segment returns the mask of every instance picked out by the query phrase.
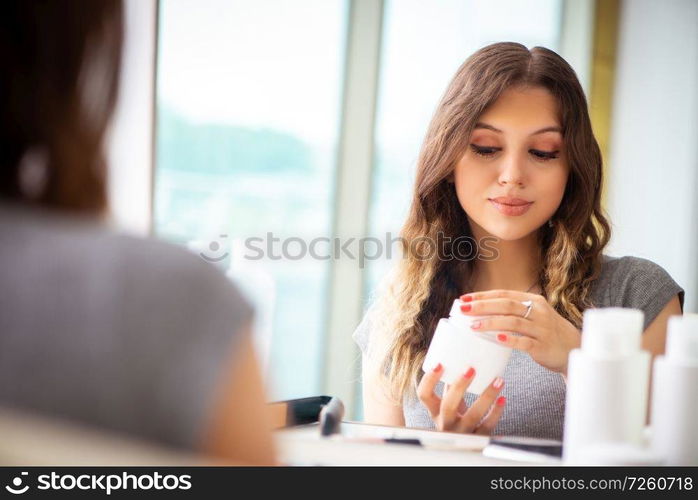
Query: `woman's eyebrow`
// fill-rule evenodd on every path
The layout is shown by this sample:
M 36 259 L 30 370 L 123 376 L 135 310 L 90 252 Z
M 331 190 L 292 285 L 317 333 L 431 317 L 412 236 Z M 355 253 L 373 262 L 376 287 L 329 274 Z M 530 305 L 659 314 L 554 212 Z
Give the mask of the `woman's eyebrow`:
M 534 132 L 530 135 L 536 135 L 548 132 L 555 132 L 562 133 L 562 129 L 557 126 L 548 126 Z M 493 126 L 483 122 L 478 122 L 474 127 L 474 129 L 486 129 L 491 130 L 497 133 L 502 133 L 502 131 L 498 129 Z

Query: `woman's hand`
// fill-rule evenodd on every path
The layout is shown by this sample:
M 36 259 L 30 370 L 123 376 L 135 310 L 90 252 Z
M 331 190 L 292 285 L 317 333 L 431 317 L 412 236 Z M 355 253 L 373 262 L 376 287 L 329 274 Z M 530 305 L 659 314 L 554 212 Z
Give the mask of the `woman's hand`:
M 436 367 L 424 374 L 417 388 L 417 394 L 420 400 L 428 410 L 438 430 L 489 435 L 495 427 L 497 422 L 503 411 L 506 398 L 497 396 L 503 387 L 504 382 L 501 377 L 497 377 L 481 394 L 469 409 L 465 406 L 464 393 L 474 378 L 475 371 L 472 367 L 455 384 L 446 385 L 444 389 L 443 400 L 435 394 L 434 389 L 440 378 L 443 368 L 440 362 Z
M 491 290 L 466 294 L 459 298 L 465 303 L 460 307 L 464 314 L 478 316 L 492 316 L 475 322 L 470 327 L 482 330 L 503 330 L 496 338 L 500 343 L 529 353 L 533 360 L 545 367 L 566 376 L 569 352 L 581 345 L 581 332 L 570 322 L 558 314 L 542 295 L 506 290 Z M 527 308 L 522 302 L 532 300 L 532 308 L 527 318 L 523 318 Z M 521 335 L 512 335 L 512 331 Z

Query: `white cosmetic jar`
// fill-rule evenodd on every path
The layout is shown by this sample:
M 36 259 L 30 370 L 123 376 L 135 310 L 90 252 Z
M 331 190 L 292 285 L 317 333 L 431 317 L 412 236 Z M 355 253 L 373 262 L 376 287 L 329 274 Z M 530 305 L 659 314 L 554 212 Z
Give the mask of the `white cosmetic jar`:
M 484 316 L 470 316 L 463 313 L 459 307 L 464 303 L 457 298 L 452 305 L 449 318 L 443 318 L 439 320 L 422 367 L 423 371 L 430 371 L 440 363 L 443 368 L 440 380 L 451 385 L 466 373 L 469 367 L 474 367 L 475 375 L 466 392 L 480 395 L 497 376 L 502 376 L 511 354 L 512 348 L 501 344 L 495 337 L 500 331 L 487 331 L 473 330 L 470 325 L 474 321 L 484 318 Z

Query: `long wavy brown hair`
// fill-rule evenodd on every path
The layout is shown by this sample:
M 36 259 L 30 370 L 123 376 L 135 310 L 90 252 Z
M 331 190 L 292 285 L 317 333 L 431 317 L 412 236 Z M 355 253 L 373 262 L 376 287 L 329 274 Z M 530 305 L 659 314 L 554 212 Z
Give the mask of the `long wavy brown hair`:
M 416 387 L 424 358 L 439 319 L 448 315 L 453 299 L 470 290 L 463 290 L 474 268 L 473 260 L 453 258 L 455 249 L 443 244 L 439 257 L 425 259 L 425 241 L 437 241 L 439 233 L 454 238 L 473 235 L 465 213 L 457 198 L 454 185 L 448 178 L 465 149 L 474 126 L 483 112 L 508 88 L 518 86 L 546 88 L 556 98 L 570 172 L 561 204 L 551 219 L 552 227 L 546 224 L 537 230 L 542 264 L 539 274 L 543 295 L 559 314 L 581 329 L 582 312 L 591 305 L 591 285 L 600 272 L 603 249 L 610 239 L 610 226 L 600 207 L 602 187 L 602 155 L 593 134 L 584 93 L 574 71 L 564 59 L 553 51 L 543 47 L 528 48 L 518 43 L 506 42 L 488 45 L 471 55 L 457 71 L 436 109 L 427 131 L 418 160 L 416 177 L 409 215 L 401 230 L 402 258 L 381 283 L 368 312 L 372 326 L 368 360 L 389 397 L 397 402 Z

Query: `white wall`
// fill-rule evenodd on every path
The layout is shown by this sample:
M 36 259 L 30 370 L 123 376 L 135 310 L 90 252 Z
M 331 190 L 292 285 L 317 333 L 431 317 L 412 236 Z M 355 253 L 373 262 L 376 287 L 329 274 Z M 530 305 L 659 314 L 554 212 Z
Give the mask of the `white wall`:
M 634 255 L 647 258 L 663 266 L 686 291 L 686 311 L 697 312 L 698 250 L 698 205 L 696 198 L 698 189 L 698 2 L 694 0 L 635 0 L 622 2 L 618 57 L 611 135 L 608 187 L 608 208 L 614 231 L 608 253 L 612 255 Z
M 109 166 L 109 201 L 113 220 L 120 227 L 131 232 L 144 235 L 149 233 L 151 224 L 152 163 L 155 58 L 156 40 L 156 0 L 126 0 L 124 4 L 125 12 L 125 33 L 119 101 L 113 118 L 107 150 Z

